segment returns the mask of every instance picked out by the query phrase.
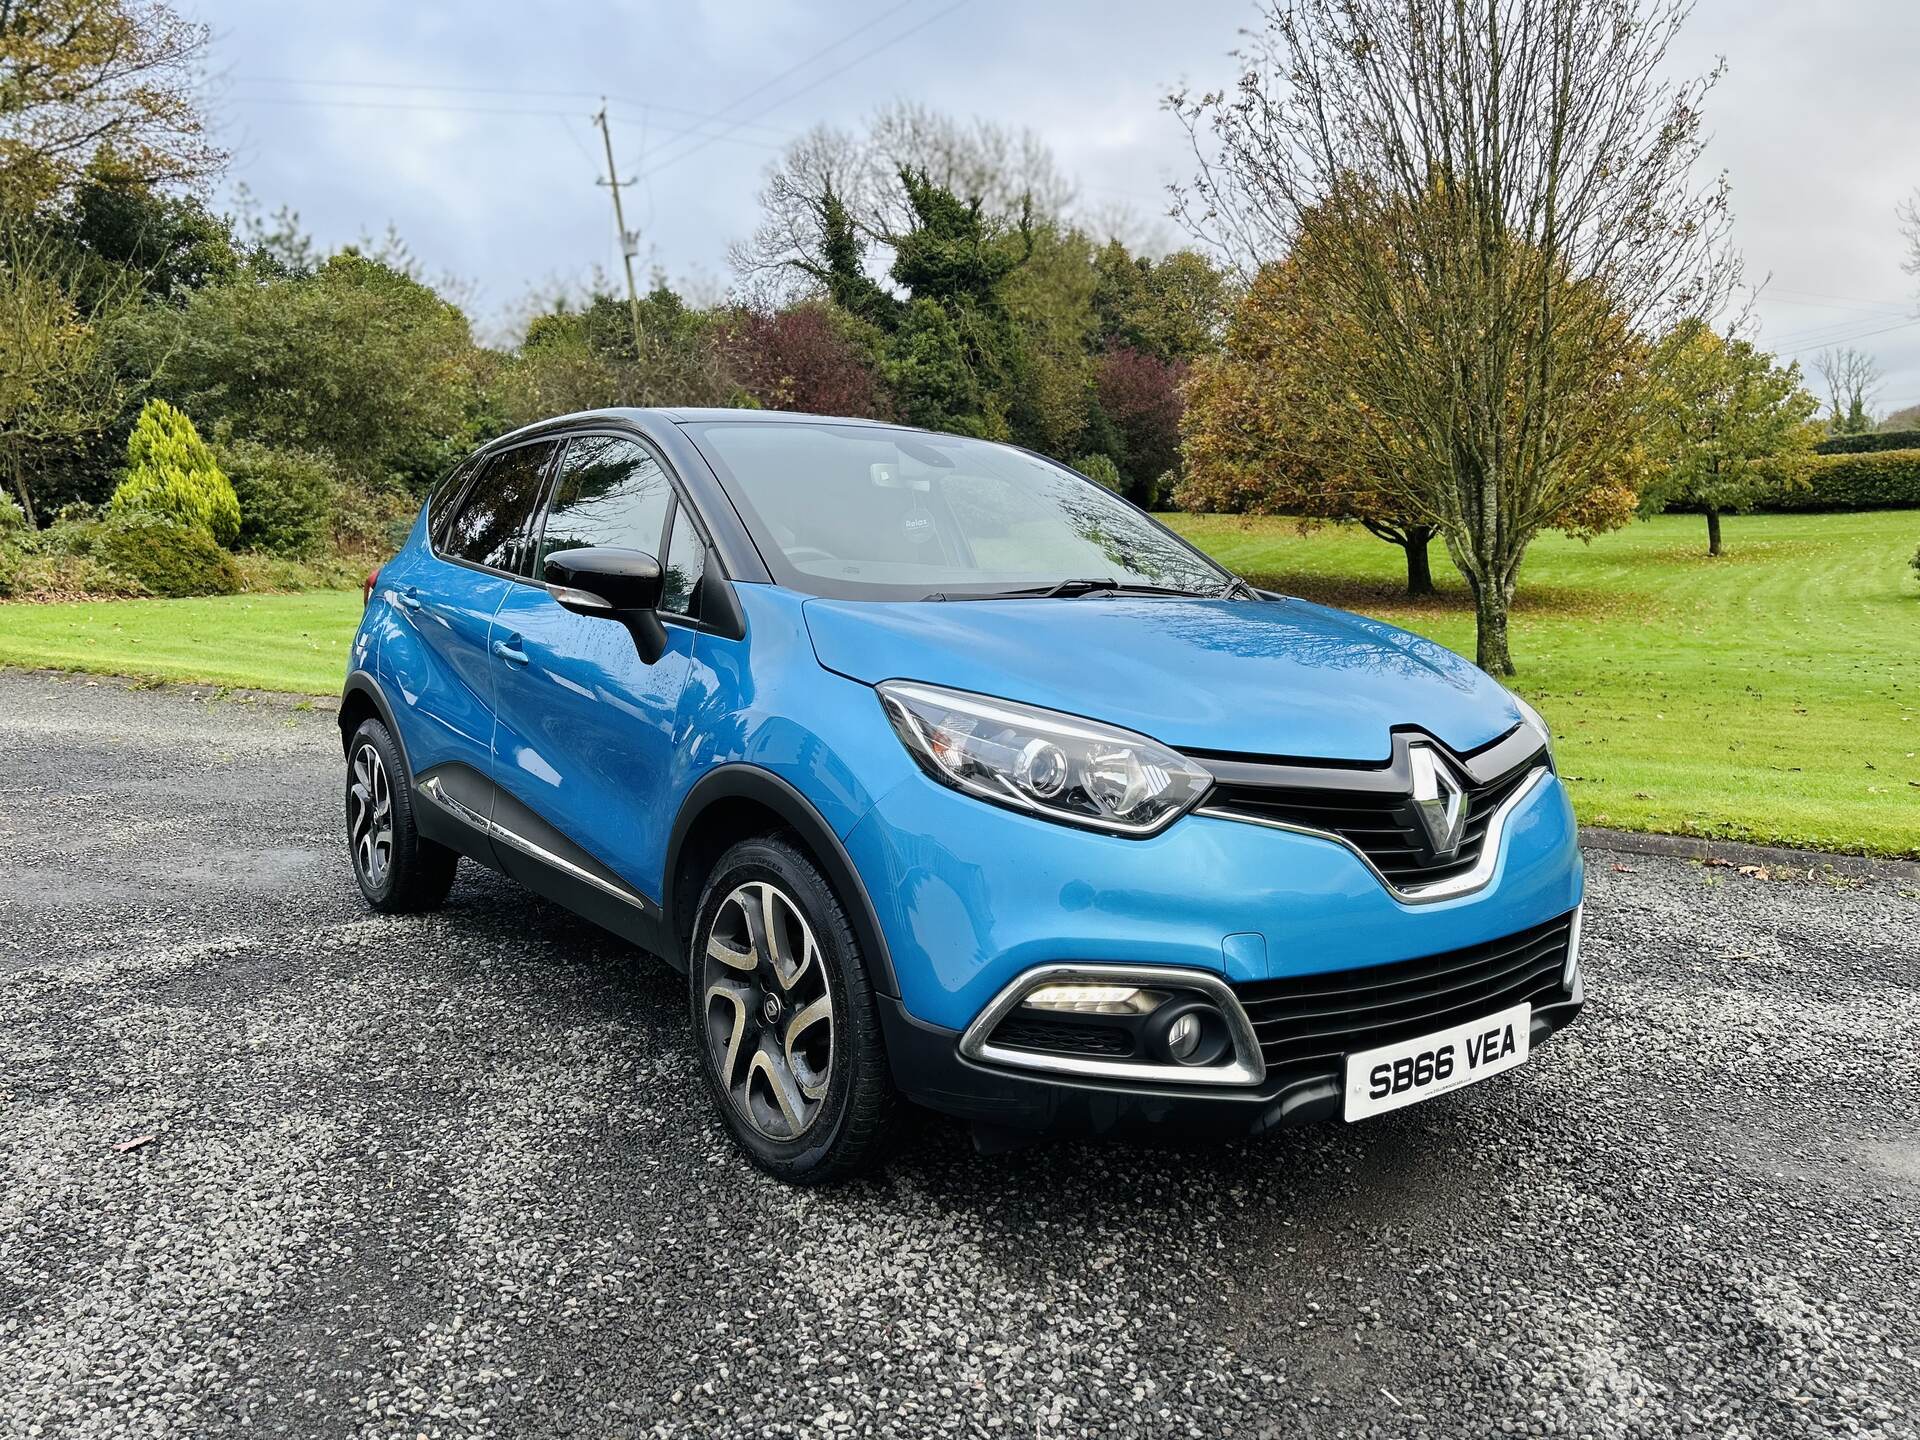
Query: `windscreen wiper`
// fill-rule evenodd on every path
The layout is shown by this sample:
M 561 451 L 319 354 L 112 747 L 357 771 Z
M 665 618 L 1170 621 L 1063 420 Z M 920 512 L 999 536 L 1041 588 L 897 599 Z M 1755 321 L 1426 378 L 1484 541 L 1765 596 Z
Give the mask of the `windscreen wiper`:
M 1078 598 L 1091 595 L 1128 595 L 1139 594 L 1208 599 L 1210 593 L 1188 589 L 1122 582 L 1110 577 L 1095 578 L 1072 578 L 1044 585 L 975 593 L 934 592 L 922 598 L 929 601 L 994 600 L 1017 598 Z

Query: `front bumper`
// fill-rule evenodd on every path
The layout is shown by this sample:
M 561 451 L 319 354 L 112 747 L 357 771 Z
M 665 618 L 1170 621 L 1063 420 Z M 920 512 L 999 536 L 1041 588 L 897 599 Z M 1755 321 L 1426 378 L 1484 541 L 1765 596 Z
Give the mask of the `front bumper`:
M 1167 1141 L 1232 1139 L 1339 1118 L 1344 1102 L 1343 1076 L 1338 1065 L 1270 1072 L 1259 1085 L 1247 1087 L 1199 1087 L 1078 1079 L 977 1063 L 960 1054 L 960 1032 L 915 1020 L 897 1000 L 880 999 L 882 1021 L 897 1086 L 916 1104 L 990 1129 L 1040 1134 Z M 1576 973 L 1573 988 L 1534 1006 L 1530 1037 L 1530 1050 L 1573 1021 L 1584 1007 L 1584 986 Z

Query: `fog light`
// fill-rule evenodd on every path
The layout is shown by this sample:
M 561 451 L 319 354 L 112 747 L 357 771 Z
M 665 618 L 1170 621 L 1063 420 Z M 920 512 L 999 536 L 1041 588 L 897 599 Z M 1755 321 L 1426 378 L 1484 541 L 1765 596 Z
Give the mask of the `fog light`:
M 1215 1064 L 1231 1048 L 1231 1040 L 1224 1015 L 1213 1005 L 1203 1000 L 1185 999 L 1159 1009 L 1146 1023 L 1150 1053 L 1165 1061 L 1180 1066 L 1193 1067 Z
M 1184 1065 L 1199 1048 L 1203 1038 L 1202 1022 L 1194 1012 L 1188 1012 L 1178 1016 L 1168 1030 L 1166 1040 L 1167 1051 L 1172 1059 Z

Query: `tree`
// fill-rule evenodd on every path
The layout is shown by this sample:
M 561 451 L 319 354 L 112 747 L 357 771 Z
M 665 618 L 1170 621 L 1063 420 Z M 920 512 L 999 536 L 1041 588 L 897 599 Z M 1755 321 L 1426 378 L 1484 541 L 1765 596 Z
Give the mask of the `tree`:
M 1815 366 L 1827 389 L 1831 407 L 1829 433 L 1836 435 L 1867 434 L 1874 429 L 1871 407 L 1879 389 L 1881 377 L 1874 359 L 1864 352 L 1849 346 L 1823 350 L 1816 359 Z
M 1109 345 L 1118 344 L 1170 361 L 1190 360 L 1216 348 L 1233 302 L 1226 276 L 1204 256 L 1192 250 L 1180 250 L 1157 261 L 1130 254 L 1117 239 L 1101 248 L 1097 261 L 1098 284 L 1094 301 L 1101 335 Z
M 111 361 L 106 338 L 127 305 L 125 290 L 102 289 L 85 304 L 75 298 L 78 265 L 53 241 L 0 219 L 0 453 L 25 517 L 36 520 L 28 474 L 30 458 L 48 449 L 87 440 L 112 424 L 124 405 L 128 388 Z
M 715 405 L 738 402 L 740 386 L 728 363 L 730 316 L 696 310 L 656 277 L 655 286 L 637 306 L 645 348 L 636 347 L 633 311 L 625 301 L 598 287 L 581 303 L 564 297 L 530 320 L 523 343 L 501 368 L 497 390 L 507 424 L 520 424 L 557 413 L 622 405 Z
M 928 428 L 998 439 L 1011 436 L 1011 419 L 1024 401 L 1025 355 L 1007 303 L 1006 282 L 1034 253 L 1036 241 L 1029 215 L 1007 223 L 987 214 L 978 200 L 963 200 L 918 172 L 904 169 L 897 178 L 913 214 L 912 225 L 897 236 L 889 276 L 905 297 L 879 286 L 866 271 L 865 243 L 833 190 L 825 191 L 814 201 L 823 221 L 819 251 L 799 261 L 836 305 L 880 332 L 880 371 L 902 419 Z
M 898 101 L 875 112 L 861 135 L 821 125 L 794 142 L 770 170 L 760 198 L 764 220 L 750 240 L 732 248 L 732 264 L 741 276 L 770 285 L 774 301 L 812 292 L 821 278 L 813 262 L 826 250 L 828 220 L 821 197 L 832 194 L 847 227 L 873 261 L 875 277 L 886 273 L 898 241 L 921 222 L 898 178 L 909 170 L 934 187 L 976 200 L 988 221 L 1010 221 L 1023 214 L 1039 220 L 1057 220 L 1073 201 L 1073 191 L 1044 142 L 1032 130 L 1011 130 L 989 121 L 960 122 L 912 101 Z
M 1722 554 L 1721 513 L 1743 509 L 1776 482 L 1761 462 L 1780 460 L 1810 450 L 1814 428 L 1808 424 L 1819 402 L 1801 386 L 1797 363 L 1782 367 L 1746 340 L 1724 338 L 1698 320 L 1676 327 L 1658 347 L 1651 436 L 1657 463 L 1654 479 L 1641 497 L 1644 508 L 1655 510 L 1683 504 L 1705 511 L 1710 555 Z
M 1091 350 L 1096 338 L 1094 245 L 1082 232 L 1036 220 L 1027 234 L 1031 249 L 1026 259 L 1007 276 L 1000 289 L 1020 352 L 1021 381 L 1010 410 L 1010 433 L 1020 443 L 1057 458 L 1096 448 L 1118 456 L 1118 437 L 1091 433 L 1104 424 L 1097 412 L 1097 359 Z
M 242 515 L 235 490 L 187 415 L 159 398 L 147 401 L 128 439 L 126 472 L 111 501 L 111 509 L 153 512 L 207 530 L 218 544 L 230 548 L 239 537 Z
M 70 185 L 99 148 L 112 149 L 126 173 L 145 185 L 194 184 L 220 169 L 226 157 L 208 140 L 197 101 L 198 64 L 209 40 L 208 26 L 188 22 L 158 0 L 0 0 L 0 203 L 22 214 Z
M 741 308 L 723 321 L 721 342 L 730 372 L 755 403 L 768 408 L 828 415 L 888 418 L 892 410 L 881 385 L 874 353 L 879 337 L 829 302 L 804 302 L 772 314 Z
M 1493 674 L 1513 673 L 1507 623 L 1521 564 L 1532 537 L 1628 471 L 1642 397 L 1641 339 L 1686 316 L 1714 313 L 1735 279 L 1723 178 L 1699 190 L 1690 177 L 1703 148 L 1701 102 L 1714 80 L 1666 81 L 1664 59 L 1686 13 L 1685 0 L 1494 0 L 1475 8 L 1439 0 L 1269 0 L 1231 92 L 1170 98 L 1193 138 L 1199 174 L 1176 203 L 1191 232 L 1220 248 L 1249 280 L 1261 263 L 1307 254 L 1339 311 L 1364 329 L 1378 362 L 1352 366 L 1352 404 L 1328 418 L 1354 450 L 1394 458 L 1371 475 L 1399 514 L 1437 529 L 1475 596 L 1478 663 Z
M 1354 521 L 1405 552 L 1409 596 L 1433 594 L 1429 550 L 1434 528 L 1395 511 L 1398 496 L 1373 481 L 1370 464 L 1345 444 L 1338 410 L 1348 403 L 1339 356 L 1365 343 L 1353 322 L 1312 303 L 1298 262 L 1290 261 L 1264 268 L 1237 307 L 1219 353 L 1197 360 L 1188 386 L 1183 445 L 1186 473 L 1176 497 L 1184 508 L 1232 513 L 1293 515 L 1306 520 Z
M 432 289 L 374 260 L 345 251 L 326 260 L 312 275 L 283 277 L 251 269 L 237 281 L 194 291 L 179 308 L 149 307 L 130 328 L 130 362 L 139 373 L 154 374 L 156 392 L 210 424 L 224 419 L 237 437 L 329 453 L 346 473 L 363 481 L 423 487 L 470 446 L 469 419 L 478 402 L 472 376 L 475 356 L 466 316 Z
M 1125 345 L 1114 345 L 1099 357 L 1096 370 L 1096 389 L 1101 410 L 1118 435 L 1121 453 L 1114 459 L 1123 482 L 1119 488 L 1136 503 L 1151 507 L 1161 499 L 1156 490 L 1162 477 L 1180 463 L 1180 428 L 1184 410 L 1183 388 L 1189 371 L 1186 361 L 1165 359 Z

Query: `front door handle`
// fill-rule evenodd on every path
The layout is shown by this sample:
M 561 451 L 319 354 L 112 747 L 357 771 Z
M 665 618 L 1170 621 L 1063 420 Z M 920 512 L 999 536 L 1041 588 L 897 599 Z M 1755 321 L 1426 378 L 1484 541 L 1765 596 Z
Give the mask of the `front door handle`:
M 508 640 L 494 640 L 490 648 L 493 655 L 511 664 L 523 666 L 529 662 L 529 655 Z

